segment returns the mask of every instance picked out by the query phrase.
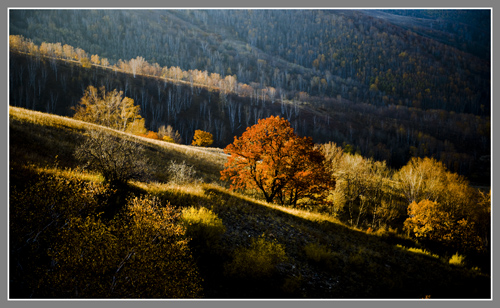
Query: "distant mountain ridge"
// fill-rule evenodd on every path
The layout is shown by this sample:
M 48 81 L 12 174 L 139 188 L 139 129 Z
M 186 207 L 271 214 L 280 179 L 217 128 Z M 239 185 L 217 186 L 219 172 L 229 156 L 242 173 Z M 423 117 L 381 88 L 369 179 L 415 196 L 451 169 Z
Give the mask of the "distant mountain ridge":
M 491 55 L 491 51 L 490 36 L 491 18 L 489 10 L 451 10 L 447 11 L 439 10 L 417 10 L 362 10 L 362 12 L 368 15 L 386 20 L 394 24 L 416 32 L 424 36 L 438 41 L 456 48 L 462 51 L 470 53 L 484 60 L 489 60 Z
M 478 28 L 486 34 L 481 36 L 469 25 L 436 19 L 429 23 L 424 19 L 376 10 L 142 10 L 10 10 L 10 34 L 20 34 L 40 45 L 42 41 L 72 45 L 109 59 L 111 64 L 140 56 L 152 64 L 157 63 L 161 66 L 179 66 L 182 70 L 197 69 L 220 74 L 221 76 L 234 75 L 239 82 L 282 89 L 289 98 L 301 91 L 314 95 L 333 97 L 341 96 L 354 102 L 363 102 L 375 105 L 399 104 L 427 109 L 441 109 L 478 114 L 489 114 L 489 58 L 484 55 L 489 45 L 489 28 Z M 441 10 L 441 15 L 452 14 L 456 10 Z M 476 15 L 488 15 L 490 11 L 476 11 Z M 446 100 L 447 104 L 439 103 Z

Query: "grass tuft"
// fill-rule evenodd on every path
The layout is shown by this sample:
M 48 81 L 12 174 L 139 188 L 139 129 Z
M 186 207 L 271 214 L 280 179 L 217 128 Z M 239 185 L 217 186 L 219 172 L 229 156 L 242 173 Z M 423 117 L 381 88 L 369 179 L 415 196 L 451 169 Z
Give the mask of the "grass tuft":
M 465 257 L 461 255 L 457 253 L 452 256 L 449 260 L 449 264 L 462 267 L 463 266 L 466 264 L 464 263 Z

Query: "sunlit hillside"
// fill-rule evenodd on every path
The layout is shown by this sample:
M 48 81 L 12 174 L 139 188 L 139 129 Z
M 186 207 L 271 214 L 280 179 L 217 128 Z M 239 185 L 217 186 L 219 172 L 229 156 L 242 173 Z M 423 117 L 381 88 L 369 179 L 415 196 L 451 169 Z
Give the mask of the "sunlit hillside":
M 493 278 L 492 159 L 492 9 L 51 9 L 8 8 L 8 164 L 9 298 L 19 299 L 491 299 Z
M 136 136 L 68 118 L 11 107 L 9 111 L 10 253 L 10 297 L 15 298 L 184 298 L 194 297 L 217 298 L 467 298 L 490 297 L 488 268 L 479 268 L 450 253 L 436 253 L 393 230 L 363 231 L 350 227 L 327 213 L 284 207 L 262 201 L 260 196 L 229 191 L 219 179 L 226 157 L 220 150 L 178 145 Z M 83 143 L 89 130 L 99 130 L 130 141 L 144 149 L 143 156 L 152 173 L 142 179 L 130 181 L 125 189 L 110 187 L 99 173 L 88 169 L 74 157 L 75 150 Z M 172 170 L 191 170 L 178 177 Z M 173 160 L 177 169 L 170 169 Z
M 139 105 L 149 130 L 156 131 L 163 125 L 170 125 L 179 132 L 185 144 L 189 144 L 196 129 L 212 132 L 216 146 L 223 148 L 246 128 L 271 115 L 285 116 L 300 135 L 313 137 L 316 143 L 334 142 L 355 153 L 381 161 L 394 168 L 401 168 L 413 157 L 432 157 L 444 163 L 450 171 L 459 173 L 479 185 L 489 185 L 491 120 L 491 11 L 487 9 L 391 10 L 148 10 L 32 10 L 14 9 L 9 11 L 10 59 L 10 105 L 62 115 L 72 115 L 71 111 L 88 85 L 122 91 Z

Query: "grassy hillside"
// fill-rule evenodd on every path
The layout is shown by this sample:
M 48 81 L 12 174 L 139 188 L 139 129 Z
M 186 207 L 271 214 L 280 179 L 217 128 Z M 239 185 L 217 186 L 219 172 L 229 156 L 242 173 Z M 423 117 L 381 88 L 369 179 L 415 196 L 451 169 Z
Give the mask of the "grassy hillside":
M 192 297 L 227 298 L 490 298 L 490 278 L 479 270 L 472 270 L 465 263 L 449 264 L 450 255 L 439 256 L 423 250 L 416 242 L 397 236 L 394 232 L 367 233 L 347 227 L 327 215 L 285 208 L 226 190 L 218 179 L 226 157 L 219 151 L 171 144 L 130 135 L 67 118 L 11 107 L 9 111 L 10 217 L 10 297 Z M 74 158 L 73 153 L 91 127 L 124 138 L 129 138 L 145 149 L 144 155 L 155 168 L 148 180 L 131 182 L 126 190 L 117 194 L 108 188 L 100 175 L 83 169 Z M 185 182 L 173 182 L 168 167 L 171 161 L 184 162 L 196 170 L 196 176 Z M 156 237 L 149 243 L 147 231 L 159 224 L 163 226 L 183 226 L 175 232 L 179 237 L 172 243 Z M 120 211 L 112 218 L 99 215 L 112 203 L 120 205 Z M 174 212 L 167 220 L 153 220 L 162 208 Z M 123 272 L 134 279 L 137 286 L 129 290 L 128 280 L 119 275 Z M 189 250 L 172 250 L 173 245 L 181 245 L 186 239 Z M 195 222 L 189 224 L 186 210 L 191 208 Z M 144 217 L 144 221 L 128 224 L 130 217 Z M 169 257 L 161 251 L 166 251 L 179 257 Z M 73 245 L 67 241 L 74 238 L 79 239 Z M 170 286 L 178 278 L 180 285 Z M 155 211 L 147 212 L 155 203 Z M 167 273 L 159 279 L 157 273 Z M 140 216 L 141 210 L 150 214 Z M 136 229 L 147 233 L 134 233 Z
M 64 117 L 14 107 L 10 107 L 10 156 L 21 162 L 32 162 L 44 166 L 49 166 L 56 163 L 59 167 L 76 168 L 78 165 L 73 156 L 76 147 L 82 140 L 82 136 L 87 130 L 96 128 L 118 136 L 124 136 L 145 147 L 147 157 L 157 170 L 154 175 L 156 180 L 168 180 L 167 167 L 170 161 L 184 162 L 188 165 L 194 165 L 202 178 L 207 182 L 218 181 L 219 177 L 218 172 L 222 170 L 225 158 L 221 149 L 194 147 L 165 142 L 127 134 L 116 130 Z
M 48 57 L 22 54 L 14 51 L 10 53 L 10 105 L 71 117 L 74 112 L 71 108 L 76 105 L 89 85 L 97 87 L 105 86 L 108 91 L 119 90 L 141 107 L 141 114 L 145 119 L 147 128 L 156 132 L 161 125 L 170 125 L 179 131 L 185 144 L 190 144 L 195 130 L 200 129 L 213 133 L 215 146 L 224 147 L 232 141 L 235 135 L 239 135 L 249 126 L 256 124 L 257 120 L 272 115 L 279 115 L 289 120 L 297 133 L 303 136 L 310 136 L 318 143 L 336 142 L 364 156 L 387 162 L 392 168 L 400 168 L 412 157 L 434 157 L 444 163 L 450 170 L 467 176 L 471 181 L 488 185 L 490 178 L 489 168 L 490 140 L 490 118 L 438 110 L 424 110 L 393 105 L 376 108 L 366 103 L 354 103 L 341 97 L 334 98 L 320 97 L 295 97 L 291 100 L 263 97 L 264 89 L 258 90 L 248 96 L 224 92 L 218 89 L 190 83 L 188 77 L 176 81 L 156 75 L 138 74 L 135 79 L 132 73 L 111 67 L 94 66 L 86 68 L 76 62 Z

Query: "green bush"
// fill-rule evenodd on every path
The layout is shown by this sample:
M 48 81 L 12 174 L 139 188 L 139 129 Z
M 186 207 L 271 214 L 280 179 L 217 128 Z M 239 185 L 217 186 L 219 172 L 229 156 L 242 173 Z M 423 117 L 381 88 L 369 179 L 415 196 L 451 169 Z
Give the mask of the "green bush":
M 236 249 L 234 253 L 232 262 L 226 265 L 225 270 L 225 275 L 234 276 L 242 278 L 251 278 L 255 279 L 269 277 L 276 273 L 276 266 L 281 263 L 286 262 L 288 259 L 283 246 L 275 241 L 269 241 L 262 236 L 256 239 L 252 239 L 250 247 L 244 247 Z
M 217 246 L 222 235 L 227 230 L 223 224 L 221 219 L 217 217 L 217 215 L 210 210 L 203 207 L 199 208 L 193 207 L 183 209 L 181 219 L 182 223 L 186 229 L 186 235 L 192 238 L 192 241 L 197 248 L 213 248 Z

